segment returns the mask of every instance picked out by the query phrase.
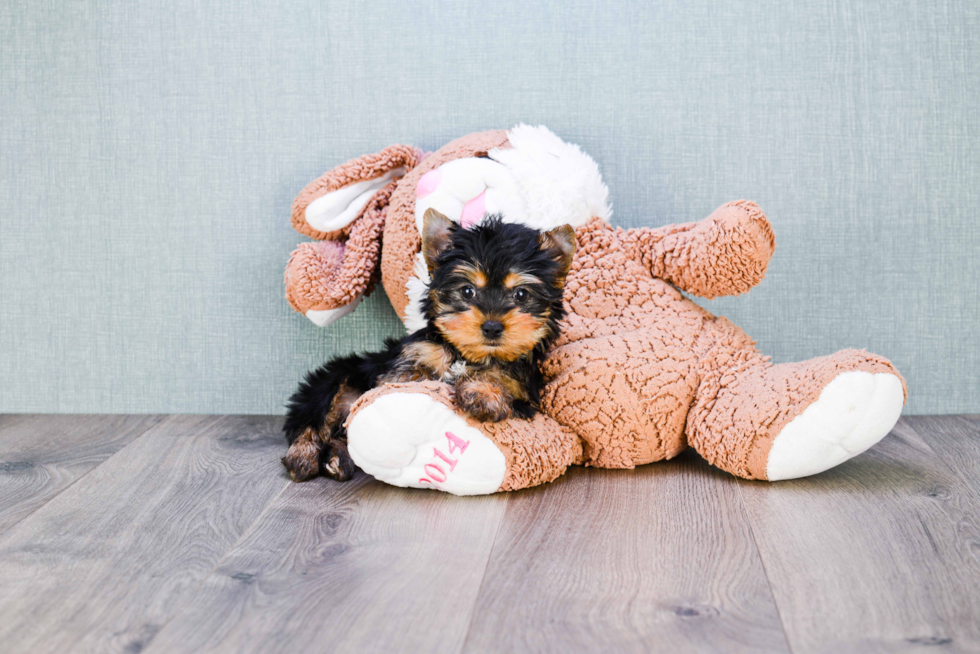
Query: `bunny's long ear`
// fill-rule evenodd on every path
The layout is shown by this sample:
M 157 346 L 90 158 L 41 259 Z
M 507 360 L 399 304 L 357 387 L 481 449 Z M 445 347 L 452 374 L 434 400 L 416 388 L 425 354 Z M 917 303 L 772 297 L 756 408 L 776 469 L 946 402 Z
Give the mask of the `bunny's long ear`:
M 361 214 L 349 228 L 347 240 L 332 241 L 328 240 L 303 243 L 292 253 L 285 274 L 286 297 L 292 307 L 320 326 L 331 323 L 354 310 L 362 298 L 370 292 L 378 280 L 381 242 L 389 199 L 396 186 L 396 182 L 390 182 L 369 199 Z
M 337 240 L 347 235 L 347 229 L 353 221 L 363 214 L 370 200 L 394 180 L 402 176 L 417 165 L 422 157 L 421 150 L 405 145 L 392 145 L 376 153 L 360 156 L 332 169 L 306 186 L 294 200 L 292 208 L 292 225 L 298 232 L 317 240 Z

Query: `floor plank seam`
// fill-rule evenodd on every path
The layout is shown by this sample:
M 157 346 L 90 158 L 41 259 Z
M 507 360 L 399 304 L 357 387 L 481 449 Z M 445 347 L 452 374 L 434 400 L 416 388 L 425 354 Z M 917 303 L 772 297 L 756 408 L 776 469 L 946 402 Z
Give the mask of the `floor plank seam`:
M 758 544 L 757 538 L 747 511 L 745 509 L 745 501 L 742 489 L 742 482 L 739 480 L 734 480 L 730 483 L 735 483 L 740 501 L 739 510 L 743 515 L 763 571 L 770 594 L 771 599 L 776 611 L 784 637 L 787 649 L 792 654 L 794 652 L 788 631 L 783 617 L 781 608 L 774 591 L 772 583 L 766 564 L 765 558 Z
M 469 639 L 473 621 L 475 618 L 476 609 L 485 584 L 487 571 L 495 549 L 497 540 L 507 514 L 507 508 L 506 506 L 495 531 L 492 544 L 485 562 L 480 584 L 475 595 L 473 604 L 470 610 L 470 614 L 467 621 L 467 629 L 459 649 L 457 652 L 460 653 L 466 650 L 466 644 Z M 510 501 L 510 495 L 506 499 L 508 506 Z
M 170 415 L 163 415 L 161 420 L 149 425 L 128 443 L 92 468 L 79 476 L 63 488 L 59 490 L 41 504 L 35 507 L 12 523 L 0 530 L 0 537 L 18 525 L 26 519 L 31 517 L 40 510 L 94 472 L 99 469 L 125 449 L 129 447 L 142 438 L 150 431 L 166 421 Z

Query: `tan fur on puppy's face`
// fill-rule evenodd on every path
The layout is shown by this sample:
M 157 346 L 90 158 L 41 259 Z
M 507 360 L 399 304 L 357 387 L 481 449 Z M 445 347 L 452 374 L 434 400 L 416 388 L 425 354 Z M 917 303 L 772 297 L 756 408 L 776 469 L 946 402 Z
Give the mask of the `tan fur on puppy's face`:
M 470 265 L 463 264 L 456 267 L 456 273 L 460 275 L 466 279 L 477 288 L 480 289 L 486 287 L 488 281 L 486 273 L 478 268 Z
M 438 328 L 466 359 L 476 362 L 482 362 L 492 358 L 508 362 L 513 361 L 532 350 L 548 333 L 548 315 L 537 316 L 525 313 L 516 308 L 499 317 L 487 316 L 474 306 L 465 311 L 440 315 L 435 321 Z M 492 318 L 498 320 L 504 325 L 503 337 L 494 342 L 489 342 L 483 335 L 481 328 L 484 322 Z
M 521 285 L 533 285 L 543 283 L 542 280 L 532 275 L 525 273 L 511 272 L 507 274 L 503 280 L 503 287 L 509 289 L 513 289 Z
M 435 321 L 436 326 L 467 360 L 478 362 L 484 361 L 491 356 L 482 333 L 481 328 L 487 318 L 477 307 L 471 307 L 464 311 L 453 313 L 444 313 L 438 316 Z
M 423 301 L 423 309 L 427 320 L 466 360 L 484 365 L 494 362 L 502 364 L 519 362 L 545 348 L 556 337 L 563 312 L 562 289 L 575 244 L 573 231 L 566 227 L 544 233 L 519 224 L 504 223 L 500 215 L 490 215 L 470 230 L 453 229 L 437 212 L 426 212 L 423 248 L 431 268 L 428 292 Z
M 500 318 L 500 322 L 504 325 L 504 332 L 499 344 L 493 350 L 493 356 L 506 361 L 512 361 L 529 352 L 543 339 L 548 335 L 548 319 L 550 312 L 539 315 L 525 313 L 515 308 Z

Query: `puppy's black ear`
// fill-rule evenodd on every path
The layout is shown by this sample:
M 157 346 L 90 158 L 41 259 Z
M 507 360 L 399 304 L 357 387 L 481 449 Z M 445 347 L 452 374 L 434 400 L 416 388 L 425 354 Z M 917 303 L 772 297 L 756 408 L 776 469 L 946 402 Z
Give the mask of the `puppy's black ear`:
M 563 225 L 550 231 L 541 233 L 538 240 L 541 249 L 559 264 L 556 273 L 556 287 L 563 288 L 570 267 L 576 247 L 576 239 L 574 231 L 570 225 Z
M 430 274 L 435 268 L 439 257 L 449 246 L 452 236 L 456 229 L 455 224 L 445 216 L 434 209 L 428 208 L 423 217 L 422 242 L 422 252 Z

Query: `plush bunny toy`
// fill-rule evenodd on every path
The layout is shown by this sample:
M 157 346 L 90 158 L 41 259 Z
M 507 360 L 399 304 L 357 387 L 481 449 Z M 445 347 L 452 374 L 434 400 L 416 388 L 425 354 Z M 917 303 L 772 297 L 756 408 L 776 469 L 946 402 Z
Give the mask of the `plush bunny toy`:
M 747 200 L 725 204 L 701 221 L 655 228 L 612 228 L 606 188 L 593 159 L 544 128 L 521 125 L 511 130 L 470 134 L 428 155 L 401 144 L 346 162 L 308 185 L 293 203 L 293 227 L 317 241 L 302 244 L 292 255 L 286 271 L 287 297 L 293 307 L 321 326 L 351 312 L 380 276 L 390 301 L 410 331 L 425 324 L 419 308 L 429 275 L 419 255 L 423 212 L 432 207 L 467 228 L 491 211 L 541 230 L 569 223 L 575 228 L 577 248 L 564 291 L 568 314 L 543 370 L 548 383 L 536 418 L 479 424 L 454 409 L 451 387 L 438 381 L 388 385 L 365 394 L 353 406 L 347 424 L 350 454 L 357 465 L 378 479 L 393 485 L 435 489 L 457 494 L 483 494 L 523 488 L 555 480 L 571 464 L 624 469 L 675 456 L 690 445 L 712 464 L 742 478 L 775 481 L 812 475 L 842 463 L 880 441 L 897 422 L 906 396 L 905 381 L 888 360 L 865 351 L 847 350 L 802 362 L 773 365 L 741 328 L 700 308 L 680 291 L 708 298 L 745 293 L 761 280 L 774 249 L 773 231 L 760 208 Z

